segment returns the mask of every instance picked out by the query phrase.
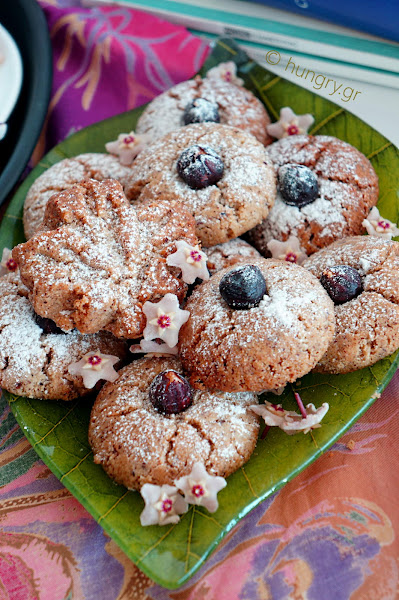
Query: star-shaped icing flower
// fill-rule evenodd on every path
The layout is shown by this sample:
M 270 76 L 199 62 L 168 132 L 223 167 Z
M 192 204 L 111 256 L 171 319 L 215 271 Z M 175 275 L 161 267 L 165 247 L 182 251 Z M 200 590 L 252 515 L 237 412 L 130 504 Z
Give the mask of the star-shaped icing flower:
M 133 130 L 129 133 L 123 133 L 119 134 L 117 140 L 105 144 L 107 152 L 119 156 L 119 160 L 122 165 L 129 166 L 146 145 L 146 140 L 145 136 L 136 134 Z
M 177 345 L 180 327 L 188 320 L 190 312 L 179 308 L 179 302 L 176 295 L 168 293 L 157 303 L 146 301 L 143 306 L 143 311 L 147 319 L 147 323 L 143 332 L 143 336 L 145 341 L 153 340 L 159 338 L 162 340 L 171 348 Z
M 389 240 L 394 237 L 399 235 L 399 229 L 396 224 L 382 217 L 381 216 L 377 207 L 373 207 L 368 216 L 367 219 L 363 220 L 363 225 L 366 229 L 369 235 L 378 236 Z
M 8 127 L 6 123 L 0 123 L 0 140 L 2 140 L 5 136 L 7 132 Z
M 100 379 L 113 382 L 117 379 L 118 374 L 113 365 L 117 363 L 120 359 L 113 355 L 108 355 L 92 351 L 83 356 L 81 360 L 75 363 L 70 364 L 68 368 L 68 372 L 73 375 L 82 377 L 84 386 L 89 389 L 93 388 Z
M 176 242 L 177 251 L 174 253 L 167 256 L 166 263 L 170 266 L 180 267 L 182 274 L 182 278 L 185 283 L 192 284 L 198 278 L 204 280 L 208 280 L 210 276 L 207 267 L 207 257 L 205 253 L 200 250 L 199 246 L 192 246 L 182 239 Z
M 267 133 L 271 136 L 279 139 L 293 135 L 307 133 L 309 127 L 313 124 L 314 120 L 313 116 L 311 114 L 297 115 L 288 107 L 283 107 L 280 112 L 280 118 L 277 122 L 267 126 Z
M 273 258 L 279 259 L 298 264 L 302 264 L 307 257 L 306 253 L 300 248 L 298 237 L 291 235 L 286 242 L 283 242 L 273 239 L 267 243 L 267 247 L 271 253 Z
M 214 67 L 207 72 L 206 77 L 209 78 L 221 79 L 229 83 L 234 84 L 241 87 L 244 83 L 243 79 L 237 77 L 237 69 L 236 64 L 232 61 L 228 61 L 219 64 L 218 66 Z
M 161 486 L 147 483 L 142 486 L 140 492 L 145 502 L 145 507 L 140 516 L 140 521 L 142 526 L 155 525 L 155 524 L 162 525 L 173 524 L 177 523 L 180 519 L 179 515 L 185 513 L 188 508 L 187 503 L 178 491 L 176 487 L 165 484 Z
M 19 268 L 16 262 L 12 257 L 12 250 L 7 248 L 3 248 L 2 258 L 0 264 L 0 275 L 3 275 L 7 273 L 14 272 Z
M 140 344 L 134 344 L 129 348 L 132 353 L 142 353 L 154 355 L 177 355 L 178 353 L 177 346 L 170 347 L 165 343 L 158 343 L 155 341 L 140 340 Z
M 300 432 L 307 433 L 314 429 L 321 427 L 320 423 L 323 418 L 329 409 L 328 403 L 323 403 L 317 410 L 313 404 L 308 404 L 306 407 L 305 415 L 290 411 L 284 410 L 280 405 L 276 405 L 266 401 L 263 405 L 252 405 L 250 408 L 257 414 L 262 416 L 267 426 L 275 426 L 279 427 L 285 432 L 290 435 Z
M 193 466 L 191 473 L 189 475 L 182 477 L 174 482 L 177 488 L 183 492 L 186 503 L 204 506 L 210 512 L 215 512 L 218 508 L 217 493 L 227 485 L 226 480 L 222 477 L 210 475 L 206 470 L 204 464 L 196 461 Z

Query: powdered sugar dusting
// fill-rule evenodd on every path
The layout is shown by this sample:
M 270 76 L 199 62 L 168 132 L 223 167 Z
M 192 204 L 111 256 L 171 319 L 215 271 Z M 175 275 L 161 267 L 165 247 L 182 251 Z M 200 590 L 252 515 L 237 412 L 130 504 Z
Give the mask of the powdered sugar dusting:
M 123 357 L 124 345 L 112 339 L 109 334 L 90 335 L 84 336 L 75 331 L 65 334 L 45 334 L 36 322 L 34 312 L 27 297 L 28 291 L 21 283 L 18 275 L 5 275 L 0 280 L 0 382 L 5 389 L 25 396 L 54 399 L 74 397 L 87 392 L 76 378 L 67 374 L 67 367 L 72 360 L 79 360 L 85 353 L 99 348 L 103 351 L 107 349 Z
M 307 166 L 317 177 L 319 189 L 318 199 L 302 208 L 287 205 L 278 191 L 274 207 L 270 211 L 267 219 L 253 231 L 252 236 L 255 244 L 263 253 L 267 254 L 267 243 L 272 239 L 284 241 L 292 234 L 299 238 L 302 247 L 310 254 L 344 236 L 364 232 L 362 221 L 372 205 L 376 203 L 378 198 L 378 183 L 376 175 L 369 161 L 357 150 L 345 142 L 329 136 L 316 136 L 299 135 L 286 138 L 270 146 L 266 151 L 278 170 L 283 165 L 294 163 Z
M 212 274 L 228 266 L 233 265 L 243 260 L 254 258 L 260 258 L 261 256 L 255 248 L 243 240 L 238 238 L 227 242 L 208 248 L 206 252 L 208 259 L 208 268 L 211 274 Z
M 196 218 L 197 232 L 205 246 L 213 245 L 212 240 L 218 236 L 217 243 L 236 237 L 258 222 L 267 214 L 268 208 L 274 201 L 275 189 L 275 177 L 274 172 L 267 159 L 264 147 L 244 132 L 222 125 L 211 123 L 189 125 L 154 143 L 140 154 L 133 165 L 127 191 L 128 198 L 142 201 L 165 197 L 183 201 Z M 215 184 L 199 190 L 192 190 L 179 175 L 177 168 L 177 161 L 183 150 L 195 144 L 210 146 L 221 158 L 224 165 L 224 173 L 221 179 Z
M 142 473 L 140 485 L 147 481 L 156 482 L 156 465 L 162 465 L 162 471 L 167 479 L 183 475 L 188 472 L 195 461 L 203 461 L 210 473 L 231 473 L 249 457 L 255 444 L 260 422 L 249 409 L 257 395 L 249 392 L 240 394 L 200 391 L 194 391 L 193 402 L 191 406 L 179 414 L 163 415 L 157 412 L 149 400 L 148 388 L 156 374 L 169 369 L 182 372 L 180 360 L 173 358 L 144 358 L 133 363 L 121 371 L 121 377 L 99 397 L 94 408 L 90 435 L 97 462 L 103 462 L 106 469 L 106 456 L 101 447 L 104 442 L 107 446 L 106 431 L 112 431 L 112 442 L 129 461 L 129 471 L 137 474 L 129 480 L 132 486 L 137 487 L 138 473 Z
M 368 236 L 355 236 L 336 241 L 328 247 L 321 250 L 307 259 L 303 266 L 319 278 L 324 269 L 339 265 L 349 265 L 356 269 L 362 277 L 379 270 L 382 265 L 390 253 L 393 246 L 392 242 L 380 238 Z
M 168 293 L 183 295 L 185 285 L 168 268 L 161 254 L 172 243 L 174 237 L 197 241 L 190 231 L 189 217 L 186 235 L 179 222 L 189 216 L 184 210 L 165 203 L 149 207 L 146 215 L 139 219 L 135 210 L 126 199 L 119 184 L 113 180 L 102 182 L 89 180 L 53 198 L 45 222 L 47 230 L 15 249 L 16 258 L 21 264 L 21 276 L 30 286 L 35 309 L 38 313 L 54 320 L 65 331 L 76 327 L 84 333 L 92 333 L 107 328 L 119 337 L 133 338 L 140 336 L 145 324 L 141 308 L 143 303 L 154 296 L 158 297 Z M 159 226 L 163 225 L 165 229 L 157 232 L 149 225 L 151 221 Z
M 224 386 L 224 381 L 232 385 L 231 379 L 234 374 L 234 389 L 273 389 L 295 379 L 310 370 L 326 350 L 334 330 L 334 306 L 316 277 L 308 278 L 304 269 L 298 265 L 273 259 L 257 259 L 249 263 L 260 267 L 265 279 L 267 291 L 259 306 L 246 310 L 231 310 L 220 295 L 219 282 L 228 269 L 220 271 L 193 293 L 186 306 L 190 313 L 190 318 L 180 337 L 180 352 L 183 364 L 209 387 Z
M 86 179 L 91 178 L 100 181 L 110 178 L 120 181 L 123 185 L 130 171 L 128 167 L 121 165 L 116 157 L 101 153 L 87 153 L 63 160 L 53 165 L 35 180 L 28 192 L 24 207 L 24 227 L 27 240 L 37 232 L 43 221 L 46 204 L 52 195 L 68 188 Z
M 170 132 L 174 131 L 183 126 L 183 114 L 186 107 L 195 98 L 203 98 L 218 105 L 219 114 L 221 123 L 249 131 L 263 144 L 266 140 L 266 126 L 270 120 L 263 105 L 250 91 L 221 80 L 210 80 L 206 78 L 196 77 L 195 79 L 183 82 L 175 86 L 154 99 L 139 118 L 136 129 L 138 133 L 145 133 L 149 139 L 154 141 Z

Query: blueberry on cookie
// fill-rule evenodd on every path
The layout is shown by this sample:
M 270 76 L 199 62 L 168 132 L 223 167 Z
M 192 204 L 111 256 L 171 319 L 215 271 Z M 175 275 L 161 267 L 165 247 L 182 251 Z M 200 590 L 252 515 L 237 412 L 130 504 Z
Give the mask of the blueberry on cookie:
M 180 356 L 185 370 L 190 376 L 190 382 L 194 387 L 233 392 L 273 390 L 297 379 L 310 371 L 322 357 L 333 337 L 335 324 L 334 305 L 318 279 L 296 264 L 284 261 L 260 258 L 252 260 L 235 267 L 221 270 L 195 289 L 184 307 L 190 312 L 190 317 L 180 330 L 179 341 Z
M 243 234 L 265 218 L 274 202 L 276 191 L 276 175 L 263 145 L 247 132 L 226 125 L 209 122 L 189 125 L 171 133 L 154 142 L 141 152 L 133 163 L 125 190 L 128 198 L 137 206 L 160 200 L 181 202 L 195 218 L 197 235 L 203 246 L 208 247 L 229 241 Z
M 282 138 L 267 148 L 267 153 L 278 173 L 278 185 L 276 201 L 265 220 L 250 232 L 250 240 L 265 257 L 270 255 L 268 245 L 274 240 L 285 243 L 292 235 L 298 238 L 300 247 L 309 255 L 346 236 L 361 234 L 365 231 L 363 222 L 378 199 L 378 178 L 369 160 L 358 150 L 349 144 L 334 137 L 321 135 L 315 136 L 301 134 Z
M 231 393 L 193 390 L 185 379 L 180 359 L 172 357 L 144 357 L 123 368 L 118 379 L 113 383 L 106 383 L 93 406 L 89 428 L 89 439 L 96 463 L 100 464 L 111 478 L 131 489 L 140 489 L 144 484 L 173 485 L 176 479 L 190 474 L 196 462 L 202 462 L 209 474 L 226 477 L 248 460 L 255 447 L 259 430 L 259 417 L 252 412 L 250 406 L 258 403 L 256 393 Z
M 335 302 L 336 332 L 325 354 L 319 361 L 315 371 L 327 373 L 345 373 L 369 366 L 392 353 L 399 348 L 399 243 L 374 236 L 353 236 L 335 242 L 328 247 L 308 257 L 303 266 L 319 279 Z

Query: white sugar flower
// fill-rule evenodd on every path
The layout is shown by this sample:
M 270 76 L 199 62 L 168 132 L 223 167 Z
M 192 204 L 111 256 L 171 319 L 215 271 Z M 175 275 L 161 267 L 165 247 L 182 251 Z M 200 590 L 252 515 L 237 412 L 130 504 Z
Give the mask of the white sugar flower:
M 136 134 L 133 130 L 129 133 L 123 133 L 119 134 L 117 140 L 105 144 L 106 152 L 119 156 L 119 160 L 122 165 L 128 166 L 132 163 L 134 159 L 146 145 L 146 140 L 145 136 Z
M 14 272 L 19 268 L 16 262 L 12 257 L 12 250 L 7 248 L 3 248 L 2 258 L 0 264 L 0 275 L 3 275 L 7 273 Z
M 161 486 L 147 483 L 142 486 L 140 492 L 145 502 L 145 507 L 140 516 L 140 521 L 142 526 L 155 525 L 155 524 L 164 525 L 177 523 L 180 519 L 179 515 L 185 513 L 188 508 L 187 503 L 179 493 L 176 487 L 165 484 Z
M 275 426 L 279 427 L 285 432 L 290 435 L 300 432 L 307 433 L 314 429 L 321 427 L 320 423 L 323 418 L 329 409 L 328 403 L 324 403 L 317 410 L 313 404 L 307 404 L 305 414 L 299 414 L 293 411 L 284 410 L 280 405 L 272 404 L 266 400 L 263 405 L 253 405 L 249 408 L 258 415 L 262 416 L 267 426 Z
M 207 72 L 206 77 L 212 79 L 221 79 L 229 83 L 234 84 L 241 87 L 244 83 L 243 79 L 237 77 L 237 69 L 236 64 L 232 61 L 228 61 L 219 64 L 211 69 Z
M 390 240 L 394 237 L 399 235 L 399 229 L 396 224 L 382 217 L 381 216 L 377 207 L 373 207 L 368 216 L 367 219 L 363 220 L 363 225 L 366 229 L 369 235 L 376 236 L 386 239 Z
M 116 356 L 103 354 L 100 352 L 94 352 L 92 351 L 83 356 L 81 360 L 68 366 L 68 372 L 72 375 L 82 377 L 84 386 L 89 389 L 93 388 L 100 379 L 113 382 L 118 378 L 118 374 L 113 365 L 117 363 L 120 359 Z
M 192 284 L 198 278 L 205 280 L 209 280 L 209 273 L 207 267 L 207 257 L 205 253 L 201 251 L 198 245 L 192 246 L 182 239 L 176 242 L 177 251 L 174 253 L 167 256 L 166 263 L 170 266 L 174 266 L 180 268 L 182 272 L 182 278 L 185 283 Z
M 182 477 L 174 482 L 177 488 L 183 492 L 185 500 L 190 504 L 204 506 L 210 512 L 215 512 L 218 508 L 217 493 L 227 485 L 226 481 L 223 477 L 215 476 L 208 474 L 203 463 L 195 462 L 189 475 Z
M 161 355 L 177 355 L 178 353 L 177 346 L 170 347 L 165 343 L 160 343 L 160 344 L 155 341 L 151 341 L 141 340 L 139 344 L 133 344 L 130 348 L 130 352 L 135 353 L 141 353 Z
M 152 340 L 160 338 L 171 348 L 177 345 L 180 327 L 188 320 L 190 312 L 179 308 L 179 304 L 177 296 L 168 292 L 158 303 L 154 303 L 146 301 L 143 306 L 143 311 L 147 319 L 147 323 L 143 333 L 144 341 Z
M 313 124 L 314 120 L 313 116 L 311 114 L 297 115 L 288 107 L 283 107 L 280 112 L 280 119 L 276 122 L 267 126 L 267 132 L 269 135 L 278 139 L 284 138 L 293 135 L 308 133 L 308 128 Z
M 302 249 L 299 244 L 299 239 L 295 236 L 291 235 L 286 242 L 283 242 L 273 239 L 267 243 L 267 247 L 271 253 L 273 258 L 275 258 L 289 262 L 300 264 L 302 264 L 307 257 L 306 253 Z

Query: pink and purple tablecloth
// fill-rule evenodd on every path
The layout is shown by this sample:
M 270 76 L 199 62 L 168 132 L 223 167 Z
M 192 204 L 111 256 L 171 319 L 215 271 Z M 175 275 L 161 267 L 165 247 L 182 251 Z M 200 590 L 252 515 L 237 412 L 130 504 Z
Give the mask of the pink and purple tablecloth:
M 0 407 L 0 600 L 172 600 L 393 600 L 399 597 L 399 378 L 398 372 L 384 394 L 349 432 L 323 456 L 275 495 L 258 506 L 232 530 L 194 578 L 180 590 L 169 591 L 154 584 L 136 567 L 39 459 L 25 438 L 4 400 Z M 190 77 L 199 69 L 209 51 L 207 43 L 179 27 L 141 12 L 118 6 L 82 8 L 76 0 L 40 0 L 48 21 L 54 52 L 54 83 L 47 121 L 34 156 L 34 161 L 72 132 L 100 120 L 143 104 L 172 85 Z

